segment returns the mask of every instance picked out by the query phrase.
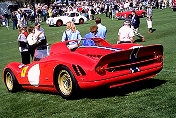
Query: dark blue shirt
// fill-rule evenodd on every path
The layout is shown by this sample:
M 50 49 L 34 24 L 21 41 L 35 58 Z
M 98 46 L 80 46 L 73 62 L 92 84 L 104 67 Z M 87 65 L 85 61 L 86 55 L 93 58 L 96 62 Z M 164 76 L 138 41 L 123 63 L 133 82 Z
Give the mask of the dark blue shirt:
M 136 15 L 132 16 L 132 20 L 131 24 L 135 29 L 139 27 L 140 21 L 139 17 L 137 16 L 139 15 L 134 14 Z

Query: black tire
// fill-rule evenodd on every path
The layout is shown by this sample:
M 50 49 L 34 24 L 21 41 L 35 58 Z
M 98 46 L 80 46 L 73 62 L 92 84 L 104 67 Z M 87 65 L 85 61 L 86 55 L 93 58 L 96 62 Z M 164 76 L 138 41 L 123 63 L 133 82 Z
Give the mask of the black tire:
M 79 19 L 79 24 L 83 24 L 84 23 L 84 19 L 80 18 L 82 19 Z
M 142 13 L 142 18 L 146 17 L 145 16 L 145 13 Z
M 54 82 L 55 82 L 55 86 L 57 90 L 61 96 L 62 98 L 67 99 L 71 99 L 75 98 L 78 93 L 79 89 L 78 84 L 75 77 L 74 76 L 72 72 L 69 68 L 65 66 L 62 66 L 58 68 L 57 69 L 55 73 Z
M 61 20 L 58 20 L 56 24 L 56 26 L 60 27 L 61 25 L 62 27 L 63 23 Z
M 129 13 L 128 18 L 132 19 L 132 14 L 130 14 Z
M 4 81 L 6 86 L 8 90 L 8 91 L 13 93 L 19 91 L 20 87 L 20 86 L 14 74 L 11 70 L 7 68 L 4 73 Z

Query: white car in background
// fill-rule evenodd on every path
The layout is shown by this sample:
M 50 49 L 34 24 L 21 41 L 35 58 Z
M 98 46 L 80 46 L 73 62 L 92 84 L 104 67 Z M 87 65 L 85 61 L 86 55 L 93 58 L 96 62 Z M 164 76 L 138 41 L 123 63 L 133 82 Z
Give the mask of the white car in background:
M 32 14 L 33 10 L 32 9 L 24 8 L 19 8 L 20 11 L 21 9 L 21 11 L 26 13 L 27 15 L 27 16 Z
M 55 25 L 59 27 L 59 26 L 66 25 L 67 22 L 70 21 L 74 22 L 76 24 L 83 24 L 86 20 L 87 22 L 87 18 L 84 16 L 80 15 L 80 13 L 78 12 L 66 12 L 63 16 L 53 17 L 47 19 L 46 22 L 49 26 L 54 26 Z

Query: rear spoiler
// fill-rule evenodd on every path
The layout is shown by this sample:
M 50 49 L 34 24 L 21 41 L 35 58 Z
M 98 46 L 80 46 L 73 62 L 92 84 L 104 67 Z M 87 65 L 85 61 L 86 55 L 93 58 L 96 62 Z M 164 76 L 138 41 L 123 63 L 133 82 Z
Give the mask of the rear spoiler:
M 104 66 L 114 62 L 119 62 L 119 63 L 130 60 L 134 62 L 130 62 L 132 63 L 135 63 L 135 60 L 139 59 L 139 58 L 143 60 L 148 59 L 150 57 L 154 57 L 158 55 L 163 56 L 163 46 L 159 44 L 155 44 L 157 45 L 141 46 L 135 46 L 127 50 L 124 50 L 109 54 L 102 57 L 97 64 L 96 67 L 99 66 Z

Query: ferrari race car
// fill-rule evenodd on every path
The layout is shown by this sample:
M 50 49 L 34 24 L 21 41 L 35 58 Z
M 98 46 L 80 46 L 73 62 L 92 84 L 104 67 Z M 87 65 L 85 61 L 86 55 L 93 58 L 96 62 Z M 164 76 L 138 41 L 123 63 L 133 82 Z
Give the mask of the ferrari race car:
M 84 16 L 80 15 L 80 13 L 78 12 L 68 12 L 64 14 L 64 16 L 55 17 L 51 18 L 53 17 L 47 19 L 46 22 L 49 26 L 54 26 L 55 25 L 59 27 L 60 26 L 64 25 L 69 21 L 71 21 L 75 23 L 76 24 L 83 24 L 86 20 L 87 22 L 87 18 Z
M 116 18 L 118 18 L 120 20 L 128 18 L 131 18 L 132 16 L 132 12 L 131 11 L 127 11 L 125 12 L 121 12 L 116 14 Z M 138 10 L 140 11 L 135 11 L 138 16 L 141 17 L 145 17 L 146 15 L 146 11 L 144 10 Z
M 77 94 L 82 88 L 82 90 L 94 88 L 102 86 L 106 86 L 111 88 L 123 85 L 153 77 L 162 70 L 163 64 L 163 46 L 159 44 L 155 45 L 143 46 L 141 45 L 128 43 L 124 44 L 119 44 L 111 45 L 106 41 L 100 38 L 93 38 L 91 39 L 85 39 L 70 41 L 61 42 L 53 44 L 50 49 L 48 48 L 42 49 L 36 49 L 34 57 L 34 61 L 30 64 L 24 66 L 22 63 L 16 62 L 9 63 L 4 69 L 3 74 L 3 80 L 9 92 L 16 92 L 21 88 L 31 90 L 47 91 L 54 92 L 58 92 L 63 98 L 68 99 L 77 96 Z M 92 40 L 95 44 L 91 46 L 82 45 L 84 40 Z

